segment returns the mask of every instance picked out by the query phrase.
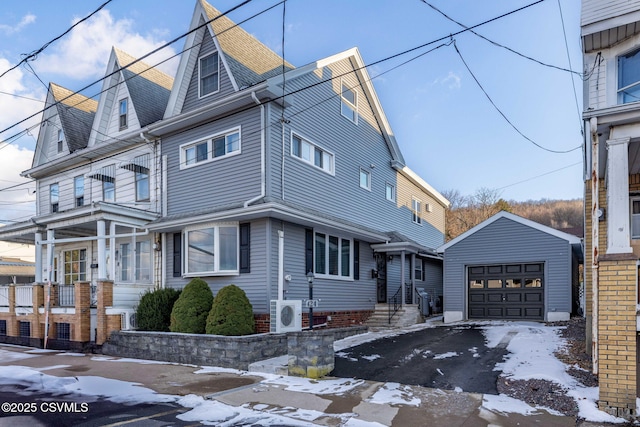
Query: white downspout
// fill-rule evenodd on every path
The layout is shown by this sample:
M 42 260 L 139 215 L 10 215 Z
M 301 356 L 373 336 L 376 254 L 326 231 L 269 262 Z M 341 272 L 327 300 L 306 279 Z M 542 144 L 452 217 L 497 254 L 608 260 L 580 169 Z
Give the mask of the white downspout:
M 284 300 L 284 230 L 278 230 L 278 300 Z
M 265 146 L 265 112 L 264 105 L 260 101 L 255 94 L 255 92 L 251 92 L 251 96 L 255 103 L 260 106 L 260 114 L 261 120 L 260 124 L 261 134 L 261 187 L 260 194 L 248 200 L 244 204 L 244 208 L 246 208 L 251 204 L 262 198 L 266 195 L 266 161 L 265 157 L 266 153 Z

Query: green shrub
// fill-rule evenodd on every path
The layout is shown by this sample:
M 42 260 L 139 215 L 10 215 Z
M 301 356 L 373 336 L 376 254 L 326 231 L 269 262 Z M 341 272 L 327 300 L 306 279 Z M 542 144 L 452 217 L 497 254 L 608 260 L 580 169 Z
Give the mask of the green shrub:
M 171 288 L 166 288 L 145 292 L 141 298 L 138 306 L 136 310 L 137 329 L 144 331 L 158 331 L 169 332 L 170 318 L 174 303 L 180 295 L 181 291 Z
M 185 287 L 176 301 L 171 312 L 170 329 L 172 332 L 195 333 L 204 333 L 207 316 L 211 309 L 213 298 L 213 294 L 207 283 L 203 280 L 198 278 L 193 278 Z
M 210 334 L 232 336 L 246 335 L 253 334 L 255 330 L 255 322 L 253 314 L 253 309 L 244 291 L 238 287 L 232 284 L 224 287 L 217 293 L 210 312 L 207 318 L 206 327 L 206 333 Z

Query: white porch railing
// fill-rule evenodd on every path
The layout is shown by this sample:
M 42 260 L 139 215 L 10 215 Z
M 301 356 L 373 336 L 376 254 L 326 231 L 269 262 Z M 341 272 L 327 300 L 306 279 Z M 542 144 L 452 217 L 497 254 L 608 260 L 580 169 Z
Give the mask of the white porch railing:
M 0 286 L 0 306 L 4 307 L 8 307 L 9 305 L 9 286 Z
M 16 286 L 15 291 L 16 302 L 16 306 L 21 307 L 32 307 L 33 303 L 33 286 Z

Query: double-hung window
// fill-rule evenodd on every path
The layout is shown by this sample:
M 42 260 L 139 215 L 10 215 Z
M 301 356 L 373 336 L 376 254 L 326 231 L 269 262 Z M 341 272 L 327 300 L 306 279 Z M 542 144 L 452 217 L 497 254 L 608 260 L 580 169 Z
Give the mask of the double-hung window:
M 640 48 L 634 51 L 618 57 L 618 103 L 622 104 L 640 101 Z
M 149 184 L 149 171 L 136 171 L 135 174 L 136 198 L 136 201 L 149 201 L 150 197 Z
M 79 207 L 84 205 L 84 176 L 76 176 L 74 179 L 74 191 L 75 207 Z
M 334 172 L 334 155 L 296 134 L 292 134 L 291 145 L 291 155 L 306 163 L 310 164 L 328 173 L 333 174 Z
M 151 269 L 152 259 L 151 242 L 149 239 L 143 240 L 136 240 L 134 236 L 130 241 L 120 243 L 119 248 L 119 255 L 118 273 L 119 279 L 123 282 L 136 282 L 151 283 Z
M 214 53 L 204 56 L 199 59 L 199 96 L 203 97 L 218 91 L 219 87 L 219 59 L 218 52 L 214 52 Z
M 640 239 L 640 198 L 632 198 L 630 202 L 631 206 L 631 239 Z
M 128 112 L 128 100 L 129 99 L 125 98 L 119 101 L 119 129 L 122 130 L 127 128 L 128 124 L 128 120 L 127 116 Z
M 239 257 L 239 227 L 237 223 L 218 223 L 203 227 L 186 229 L 184 236 L 185 260 L 185 276 L 210 275 L 233 275 L 239 273 L 238 261 Z
M 54 184 L 50 184 L 50 190 L 49 195 L 50 193 L 50 199 L 51 213 L 55 213 L 59 211 L 59 184 L 57 183 L 52 183 Z
M 59 129 L 58 131 L 57 150 L 58 153 L 61 153 L 63 150 L 64 133 L 62 129 Z
M 391 184 L 387 183 L 386 186 L 386 200 L 388 200 L 394 202 L 395 202 L 395 186 Z
M 348 119 L 357 125 L 358 112 L 357 105 L 357 92 L 346 85 L 342 82 L 341 89 L 341 114 Z
M 421 213 L 422 207 L 422 203 L 419 199 L 413 198 L 412 199 L 412 209 L 411 207 L 412 215 L 412 222 L 416 223 L 417 224 L 421 224 L 422 222 Z
M 111 177 L 106 177 L 102 182 L 103 196 L 103 200 L 106 202 L 115 202 L 115 179 Z
M 233 155 L 240 154 L 241 150 L 241 132 L 239 127 L 210 136 L 203 140 L 192 143 L 188 143 L 181 146 L 181 161 L 180 168 L 186 168 L 204 162 L 215 160 Z
M 370 191 L 371 189 L 371 173 L 368 171 L 360 167 L 359 180 L 360 187 Z
M 314 239 L 314 256 L 315 274 L 319 276 L 324 276 L 338 278 L 352 278 L 352 272 L 350 267 L 353 261 L 353 245 L 352 240 L 330 235 L 325 233 L 315 232 Z

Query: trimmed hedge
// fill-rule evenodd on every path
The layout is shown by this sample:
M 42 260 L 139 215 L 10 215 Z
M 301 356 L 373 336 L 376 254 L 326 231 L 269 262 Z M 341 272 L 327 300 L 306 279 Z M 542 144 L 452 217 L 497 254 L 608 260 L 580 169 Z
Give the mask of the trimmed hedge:
M 171 332 L 193 333 L 204 333 L 208 313 L 211 309 L 213 300 L 213 294 L 207 283 L 203 280 L 199 278 L 193 278 L 185 287 L 176 301 L 171 312 L 170 329 Z
M 255 333 L 255 323 L 252 306 L 243 290 L 233 284 L 224 287 L 218 292 L 215 298 L 210 312 L 206 320 L 206 334 L 232 336 L 248 335 Z
M 171 314 L 174 304 L 182 292 L 172 288 L 165 288 L 152 291 L 148 291 L 144 293 L 136 310 L 137 329 L 144 331 L 156 331 L 169 332 Z

